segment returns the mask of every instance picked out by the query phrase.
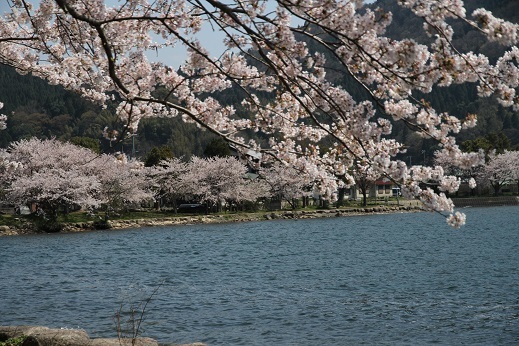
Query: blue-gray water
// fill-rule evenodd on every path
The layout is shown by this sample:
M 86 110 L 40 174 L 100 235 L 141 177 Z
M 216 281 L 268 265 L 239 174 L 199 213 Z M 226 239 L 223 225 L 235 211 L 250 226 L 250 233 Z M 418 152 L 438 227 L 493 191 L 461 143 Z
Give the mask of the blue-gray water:
M 391 344 L 506 345 L 519 344 L 519 207 L 467 208 L 468 224 L 460 230 L 450 229 L 440 215 L 427 213 L 396 214 L 309 220 L 273 221 L 233 224 L 184 226 L 73 234 L 37 235 L 0 238 L 0 325 L 44 325 L 57 328 L 83 328 L 93 337 L 116 337 L 112 315 L 122 306 L 127 310 L 130 305 L 148 297 L 159 287 L 147 308 L 143 334 L 163 342 L 205 342 L 210 345 L 326 345 Z

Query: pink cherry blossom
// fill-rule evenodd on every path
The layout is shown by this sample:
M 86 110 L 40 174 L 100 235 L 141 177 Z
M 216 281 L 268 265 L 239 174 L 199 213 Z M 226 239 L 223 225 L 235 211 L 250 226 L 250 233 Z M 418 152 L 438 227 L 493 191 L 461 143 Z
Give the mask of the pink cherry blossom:
M 499 194 L 502 187 L 508 184 L 519 183 L 519 151 L 506 151 L 501 154 L 497 154 L 494 152 L 489 153 L 489 157 L 488 162 L 486 162 L 478 173 L 477 178 L 480 184 L 484 186 L 491 186 L 495 194 Z
M 0 114 L 0 130 L 4 130 L 6 127 L 7 116 L 3 114 Z M 2 104 L 4 103 L 0 102 L 0 109 L 2 109 L 4 105 Z
M 233 157 L 225 157 L 205 158 L 193 157 L 190 161 L 184 162 L 177 158 L 164 161 L 154 167 L 150 167 L 146 172 L 156 199 L 166 199 L 175 205 L 177 200 L 200 203 L 216 208 L 229 207 L 247 201 L 253 202 L 269 195 L 268 187 L 262 179 L 248 179 L 246 175 L 249 170 L 246 165 Z
M 409 170 L 395 157 L 406 150 L 401 144 L 390 138 L 392 127 L 387 118 L 403 122 L 421 136 L 434 139 L 440 147 L 440 153 L 465 170 L 478 164 L 479 157 L 462 153 L 452 135 L 475 125 L 478 118 L 474 115 L 443 113 L 432 108 L 426 98 L 433 87 L 467 83 L 475 83 L 480 97 L 496 96 L 503 106 L 519 109 L 518 40 L 518 25 L 499 19 L 483 8 L 467 14 L 461 0 L 398 0 L 398 4 L 410 10 L 422 23 L 431 40 L 429 44 L 421 44 L 411 39 L 396 40 L 385 36 L 385 31 L 392 20 L 392 13 L 366 8 L 362 0 L 273 1 L 268 7 L 265 0 L 195 0 L 165 1 L 129 0 L 121 2 L 97 0 L 14 0 L 9 2 L 10 11 L 0 18 L 0 57 L 2 62 L 13 66 L 21 73 L 31 73 L 73 91 L 103 105 L 109 100 L 118 100 L 117 113 L 134 133 L 141 118 L 155 116 L 172 117 L 179 116 L 223 137 L 244 153 L 250 150 L 263 154 L 262 164 L 268 165 L 277 160 L 306 172 L 315 190 L 326 198 L 333 198 L 340 181 L 352 182 L 349 172 L 359 160 L 376 175 L 386 177 L 401 185 L 409 197 L 421 199 L 428 207 L 439 211 L 451 209 L 445 197 L 418 184 L 431 173 L 445 191 L 453 192 L 458 184 L 440 172 Z M 493 64 L 483 54 L 462 53 L 453 45 L 454 30 L 453 21 L 465 22 L 486 35 L 488 39 L 508 46 L 508 51 Z M 223 34 L 222 45 L 224 52 L 214 57 L 197 37 L 203 27 L 209 27 Z M 357 101 L 350 93 L 335 82 L 336 67 L 348 74 L 372 98 Z M 176 54 L 175 48 L 180 46 L 188 50 L 185 62 L 179 67 L 151 61 L 151 54 Z M 222 103 L 218 95 L 232 87 L 236 92 L 234 105 Z M 325 54 L 312 52 L 311 45 L 318 45 L 334 63 L 327 64 Z M 250 140 L 249 131 L 261 132 L 262 141 Z M 424 99 L 415 99 L 416 91 L 425 94 Z M 0 127 L 4 127 L 5 117 L 1 117 Z M 456 216 L 457 223 L 465 219 Z
M 85 209 L 97 209 L 101 208 L 107 213 L 114 210 L 118 210 L 133 203 L 139 203 L 152 197 L 147 189 L 147 183 L 144 178 L 142 165 L 133 161 L 127 162 L 125 158 L 108 155 L 99 155 L 85 148 L 55 140 L 41 140 L 33 138 L 12 143 L 7 151 L 0 151 L 0 174 L 6 193 L 7 200 L 14 205 L 27 205 L 34 202 L 44 215 L 55 219 L 60 209 L 81 207 Z
M 447 219 L 447 223 L 451 226 L 455 228 L 459 228 L 465 224 L 466 220 L 466 216 L 465 214 L 458 212 L 453 213 L 455 214 L 450 214 L 448 218 Z

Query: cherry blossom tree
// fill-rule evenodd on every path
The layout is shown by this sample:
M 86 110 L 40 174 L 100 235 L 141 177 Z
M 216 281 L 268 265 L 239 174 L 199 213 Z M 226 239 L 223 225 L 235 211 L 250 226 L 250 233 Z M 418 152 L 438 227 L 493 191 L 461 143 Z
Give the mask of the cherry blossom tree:
M 109 212 L 122 208 L 130 203 L 140 202 L 152 196 L 146 190 L 147 186 L 143 173 L 143 165 L 135 162 L 126 162 L 123 157 L 118 158 L 111 155 L 98 155 L 89 149 L 56 140 L 42 140 L 34 138 L 12 143 L 8 150 L 0 152 L 0 176 L 3 182 L 7 201 L 15 205 L 27 205 L 34 204 L 37 208 L 38 214 L 46 221 L 45 226 L 52 230 L 60 230 L 57 221 L 59 212 L 79 207 L 86 209 L 102 209 L 107 216 Z
M 368 162 L 364 161 L 356 161 L 353 166 L 350 174 L 353 178 L 355 183 L 355 187 L 359 190 L 362 195 L 362 205 L 367 207 L 367 199 L 369 191 L 376 181 L 380 176 L 378 171 L 374 170 Z M 347 183 L 346 183 L 346 185 L 352 185 Z
M 189 163 L 189 174 L 184 176 L 184 186 L 188 186 L 191 190 L 189 194 L 196 200 L 207 205 L 209 207 L 215 207 L 218 212 L 223 206 L 229 207 L 245 201 L 253 201 L 268 195 L 268 188 L 262 181 L 247 179 L 246 174 L 248 170 L 246 165 L 242 163 L 233 157 L 219 157 L 205 158 L 193 157 Z
M 177 200 L 182 199 L 187 199 L 191 198 L 192 188 L 186 184 L 186 178 L 190 173 L 189 167 L 187 163 L 178 158 L 173 158 L 161 161 L 157 165 L 147 168 L 146 175 L 150 185 L 150 190 L 153 192 L 156 203 L 157 209 L 160 209 L 163 198 L 174 205 L 175 211 L 177 210 Z
M 502 154 L 497 154 L 494 152 L 489 153 L 489 160 L 482 168 L 478 175 L 478 180 L 484 185 L 490 185 L 494 191 L 494 195 L 499 195 L 502 187 L 509 184 L 518 183 L 519 188 L 519 151 L 506 151 Z
M 456 161 L 476 163 L 480 156 L 461 152 L 453 137 L 459 130 L 476 125 L 476 115 L 439 113 L 424 98 L 433 88 L 465 83 L 476 83 L 480 97 L 495 95 L 502 105 L 519 109 L 518 84 L 518 25 L 500 20 L 483 8 L 467 14 L 462 0 L 397 0 L 399 5 L 410 10 L 422 20 L 424 29 L 430 36 L 430 44 L 420 44 L 411 39 L 394 40 L 383 35 L 392 18 L 392 13 L 365 8 L 363 0 L 278 0 L 270 2 L 262 0 L 192 0 L 168 1 L 127 0 L 118 2 L 106 2 L 102 0 L 7 0 L 11 10 L 0 19 L 0 62 L 14 66 L 21 73 L 32 73 L 102 104 L 113 98 L 119 102 L 117 113 L 126 123 L 128 131 L 137 131 L 139 119 L 149 116 L 181 117 L 219 135 L 244 152 L 252 150 L 263 154 L 263 161 L 280 160 L 297 167 L 305 166 L 305 173 L 318 184 L 322 196 L 329 199 L 337 188 L 337 177 L 347 175 L 356 160 L 364 160 L 378 173 L 402 185 L 408 196 L 420 199 L 426 208 L 447 213 L 451 224 L 458 226 L 464 217 L 453 214 L 452 204 L 444 196 L 419 187 L 411 173 L 396 156 L 404 151 L 402 144 L 390 138 L 392 126 L 388 118 L 405 123 L 420 135 L 437 141 L 443 153 Z M 454 32 L 451 20 L 463 21 L 509 49 L 493 64 L 482 54 L 460 52 L 452 43 Z M 371 98 L 367 100 L 357 100 L 346 90 L 328 79 L 329 69 L 324 54 L 311 52 L 310 44 L 320 46 Z M 210 27 L 222 33 L 225 52 L 214 58 L 196 37 L 203 27 Z M 153 52 L 160 55 L 177 46 L 187 48 L 187 58 L 180 68 L 152 61 Z M 218 95 L 231 87 L 236 90 L 237 104 L 231 105 L 218 101 Z M 252 129 L 272 138 L 267 142 L 255 141 L 246 136 Z
M 295 169 L 291 166 L 279 162 L 277 162 L 267 168 L 260 169 L 260 176 L 266 181 L 270 188 L 270 195 L 282 201 L 283 200 L 289 203 L 292 208 L 296 208 L 296 200 L 303 198 L 312 196 L 313 194 L 312 188 L 313 182 L 309 180 L 307 175 Z
M 441 152 L 435 152 L 434 162 L 436 166 L 440 166 L 443 170 L 445 174 L 456 177 L 462 182 L 468 185 L 473 194 L 477 184 L 476 179 L 480 171 L 485 160 L 485 153 L 482 149 L 477 153 L 480 157 L 479 163 L 474 163 L 471 165 L 464 165 L 460 166 L 458 162 L 454 161 L 452 157 L 448 156 Z
M 206 204 L 209 208 L 214 207 L 219 211 L 222 206 L 235 207 L 244 202 L 253 202 L 260 198 L 268 196 L 269 191 L 264 181 L 257 179 L 248 179 L 246 175 L 248 167 L 233 157 L 220 157 L 206 158 L 192 157 L 188 163 L 176 158 L 162 161 L 156 166 L 147 168 L 147 175 L 157 200 L 163 198 L 167 199 L 176 206 L 176 200 L 192 201 Z
M 77 206 L 86 207 L 98 207 L 101 201 L 96 196 L 96 192 L 100 187 L 100 183 L 95 175 L 88 174 L 84 167 L 94 160 L 96 155 L 88 149 L 54 140 L 41 140 L 33 138 L 12 143 L 5 156 L 3 166 L 7 168 L 3 176 L 7 184 L 6 193 L 7 201 L 15 205 L 28 205 L 33 204 L 37 206 L 39 215 L 44 219 L 48 220 L 48 225 L 52 228 L 56 226 L 58 213 L 61 209 L 73 208 Z
M 143 163 L 138 161 L 132 160 L 128 161 L 125 155 L 121 153 L 114 155 L 102 155 L 96 158 L 84 169 L 88 172 L 97 177 L 100 187 L 95 196 L 100 200 L 100 206 L 94 209 L 99 209 L 103 211 L 105 216 L 105 221 L 108 220 L 110 213 L 121 211 L 131 206 L 138 206 L 143 202 L 153 200 L 153 195 L 150 190 Z
M 10 160 L 10 153 L 5 149 L 0 149 L 0 205 L 6 202 L 6 191 L 9 186 L 9 182 L 11 179 L 13 171 L 16 171 L 19 165 L 18 163 Z
M 269 188 L 266 182 L 254 175 L 248 175 L 242 176 L 242 178 L 239 182 L 238 188 L 230 191 L 227 196 L 228 207 L 237 210 L 243 210 L 248 203 L 249 206 L 253 205 L 253 208 L 256 209 L 257 205 L 256 203 L 262 201 L 271 196 Z

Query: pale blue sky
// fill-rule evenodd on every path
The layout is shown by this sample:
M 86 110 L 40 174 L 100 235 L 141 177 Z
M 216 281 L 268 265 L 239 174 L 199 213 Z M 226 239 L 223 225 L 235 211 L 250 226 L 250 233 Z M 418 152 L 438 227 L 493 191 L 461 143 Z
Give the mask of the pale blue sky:
M 219 56 L 224 50 L 224 46 L 222 42 L 224 35 L 218 32 L 213 31 L 209 25 L 205 25 L 202 31 L 197 36 L 203 45 L 210 53 L 214 57 Z M 186 49 L 180 45 L 179 46 L 171 49 L 165 49 L 159 52 L 158 56 L 156 52 L 151 52 L 148 54 L 148 58 L 153 61 L 161 61 L 171 66 L 178 67 L 184 60 L 186 56 Z M 10 10 L 6 0 L 0 0 L 0 13 Z M 366 3 L 372 3 L 377 0 L 365 0 Z M 36 2 L 39 0 L 33 0 Z M 273 1 L 271 1 L 272 5 Z
M 210 25 L 206 25 L 197 37 L 205 48 L 210 52 L 211 56 L 218 57 L 224 50 L 224 45 L 222 43 L 224 36 L 221 32 L 213 31 Z M 186 49 L 181 46 L 170 49 L 166 49 L 160 52 L 159 56 L 154 52 L 149 54 L 148 58 L 153 61 L 161 61 L 171 66 L 178 67 L 184 60 L 186 56 Z M 378 0 L 365 0 L 364 3 L 372 3 Z M 271 9 L 274 9 L 273 5 Z

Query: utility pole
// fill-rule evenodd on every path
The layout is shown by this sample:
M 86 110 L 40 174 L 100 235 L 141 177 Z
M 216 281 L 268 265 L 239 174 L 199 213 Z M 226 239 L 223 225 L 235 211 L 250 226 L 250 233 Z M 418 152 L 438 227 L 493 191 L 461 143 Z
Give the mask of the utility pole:
M 135 133 L 131 135 L 132 137 L 132 147 L 131 158 L 134 159 L 136 155 L 135 144 L 135 138 L 136 134 Z

